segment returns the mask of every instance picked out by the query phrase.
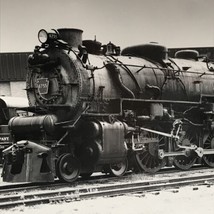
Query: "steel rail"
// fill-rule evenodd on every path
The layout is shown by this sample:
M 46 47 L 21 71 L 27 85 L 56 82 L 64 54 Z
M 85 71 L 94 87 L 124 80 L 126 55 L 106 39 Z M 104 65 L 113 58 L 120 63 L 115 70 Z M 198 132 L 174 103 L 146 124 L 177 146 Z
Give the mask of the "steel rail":
M 0 185 L 0 196 L 4 194 L 10 194 L 14 192 L 16 192 L 16 194 L 20 193 L 24 193 L 28 192 L 32 190 L 38 190 L 51 189 L 53 190 L 57 188 L 69 187 L 73 187 L 79 185 L 86 184 L 90 185 L 91 184 L 93 185 L 94 183 L 99 184 L 113 182 L 120 182 L 126 179 L 129 179 L 130 173 L 131 175 L 134 173 L 128 172 L 123 176 L 121 177 L 112 177 L 112 176 L 108 174 L 102 175 L 94 175 L 87 179 L 79 178 L 76 182 L 72 183 L 67 183 L 57 180 L 56 179 L 54 183 L 16 183 L 12 184 Z M 211 169 L 200 165 L 196 165 L 191 168 L 188 172 L 190 173 L 194 172 L 195 173 L 201 173 L 202 171 L 208 173 L 214 173 L 214 172 L 211 167 Z M 170 167 L 168 168 L 164 168 L 160 171 L 155 174 L 157 176 L 166 174 L 167 175 L 178 173 L 179 174 L 185 173 L 185 171 L 180 171 L 176 169 Z M 143 174 L 142 172 L 142 175 L 148 175 L 149 178 L 149 174 Z
M 101 175 L 93 176 L 89 178 L 85 179 L 84 178 L 80 178 L 76 181 L 72 183 L 68 183 L 57 180 L 56 179 L 54 183 L 18 183 L 6 185 L 0 185 L 0 196 L 6 193 L 8 193 L 9 194 L 14 192 L 19 193 L 27 192 L 32 190 L 36 190 L 53 189 L 67 187 L 72 187 L 83 184 L 96 183 L 100 183 L 104 182 L 109 181 L 109 182 L 114 181 L 116 182 L 118 179 L 122 180 L 127 178 L 127 176 L 131 173 L 128 173 L 122 177 L 118 178 L 119 177 L 113 177 L 109 175 Z
M 26 194 L 5 196 L 0 197 L 0 209 L 5 209 L 21 205 L 28 206 L 40 204 L 54 203 L 63 202 L 61 201 L 67 202 L 84 199 L 93 198 L 104 196 L 116 196 L 125 194 L 149 192 L 154 191 L 189 185 L 198 184 L 207 184 L 207 182 L 214 182 L 214 173 L 209 175 L 192 176 L 190 177 L 188 176 L 180 178 L 160 179 L 161 180 L 144 181 L 128 183 L 107 185 L 103 184 L 103 186 L 90 186 L 92 187 L 77 189 L 79 188 L 74 188 L 63 190 L 57 189 L 59 190 L 53 190 L 40 193 L 36 193 L 34 192 Z

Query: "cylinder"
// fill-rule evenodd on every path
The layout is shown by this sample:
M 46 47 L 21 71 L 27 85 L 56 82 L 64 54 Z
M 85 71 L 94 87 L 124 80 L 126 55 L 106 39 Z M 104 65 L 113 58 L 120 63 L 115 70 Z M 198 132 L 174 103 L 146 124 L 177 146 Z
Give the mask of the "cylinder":
M 69 28 L 61 28 L 56 30 L 59 32 L 60 38 L 66 42 L 73 48 L 78 48 L 79 45 L 82 45 L 82 35 L 83 31 L 79 29 Z

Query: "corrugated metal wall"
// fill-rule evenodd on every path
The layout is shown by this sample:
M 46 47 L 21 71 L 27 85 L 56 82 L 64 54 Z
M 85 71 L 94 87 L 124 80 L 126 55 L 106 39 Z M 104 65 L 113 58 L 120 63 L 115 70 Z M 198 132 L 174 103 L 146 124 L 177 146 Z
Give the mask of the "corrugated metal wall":
M 31 52 L 18 52 L 16 53 L 0 53 L 0 82 L 13 81 L 24 81 L 26 78 L 27 59 L 30 53 Z

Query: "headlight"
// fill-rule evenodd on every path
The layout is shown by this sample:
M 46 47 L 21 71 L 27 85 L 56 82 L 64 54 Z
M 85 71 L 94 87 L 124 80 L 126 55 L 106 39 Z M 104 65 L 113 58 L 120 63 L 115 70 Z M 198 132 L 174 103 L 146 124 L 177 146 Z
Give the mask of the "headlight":
M 46 43 L 48 39 L 48 35 L 47 31 L 46 31 L 43 29 L 41 29 L 38 33 L 38 40 L 42 43 Z

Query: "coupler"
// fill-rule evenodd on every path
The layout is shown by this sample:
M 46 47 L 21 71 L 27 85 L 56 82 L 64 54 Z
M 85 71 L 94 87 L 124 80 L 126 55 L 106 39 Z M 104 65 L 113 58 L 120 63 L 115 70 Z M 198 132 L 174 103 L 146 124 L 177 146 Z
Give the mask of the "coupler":
M 43 145 L 38 144 L 30 141 L 22 140 L 3 150 L 3 159 L 4 157 L 2 176 L 4 182 L 54 182 L 54 168 L 52 160 L 52 153 L 51 149 Z

